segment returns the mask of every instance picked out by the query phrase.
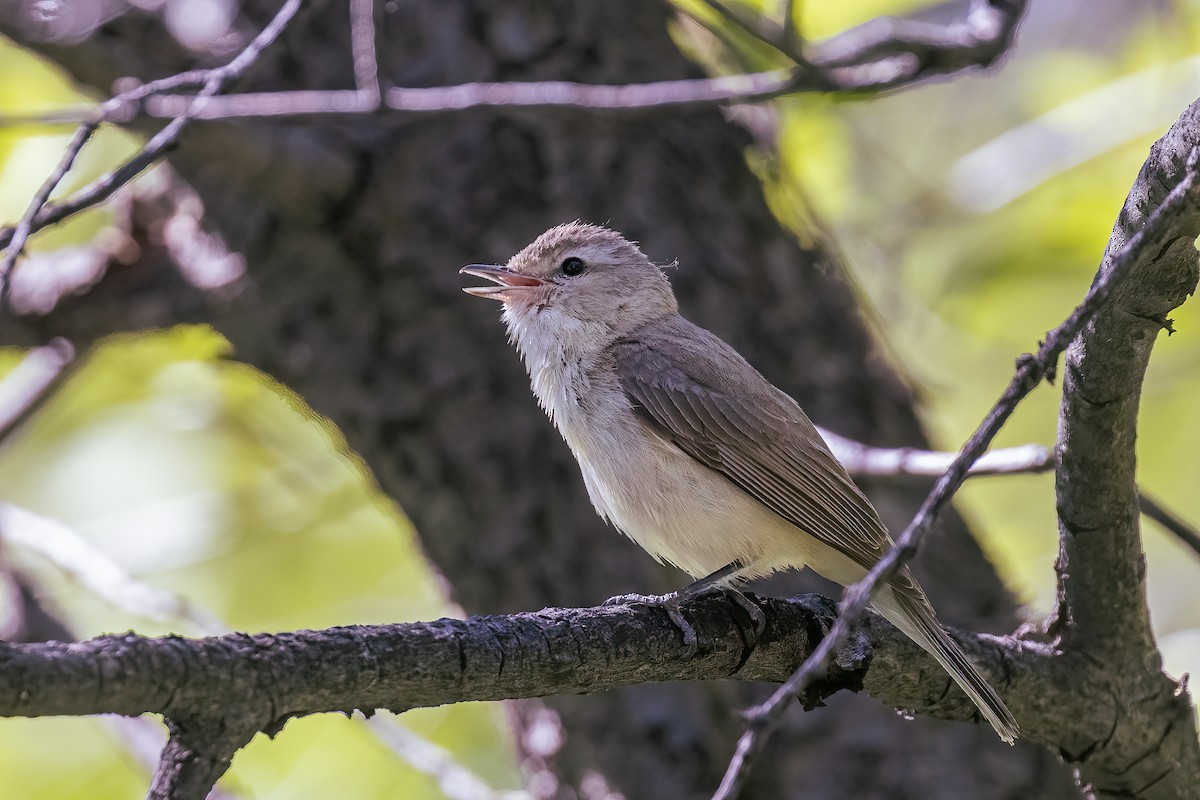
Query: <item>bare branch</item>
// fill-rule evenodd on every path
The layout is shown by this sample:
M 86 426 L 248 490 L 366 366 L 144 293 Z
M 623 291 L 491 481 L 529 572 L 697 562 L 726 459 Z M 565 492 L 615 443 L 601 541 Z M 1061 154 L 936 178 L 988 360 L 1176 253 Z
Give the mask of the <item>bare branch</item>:
M 19 545 L 43 555 L 98 597 L 132 614 L 165 623 L 186 622 L 199 632 L 216 636 L 229 629 L 221 620 L 180 595 L 148 585 L 137 579 L 64 524 L 0 501 L 0 540 Z M 367 724 L 373 734 L 420 769 L 438 777 L 447 796 L 467 800 L 486 797 L 495 800 L 520 800 L 527 795 L 519 792 L 478 791 L 485 783 L 431 743 L 422 740 L 389 717 L 376 716 Z M 137 760 L 153 770 L 162 750 L 160 732 L 148 720 L 114 718 L 111 726 Z
M 1058 358 L 1078 333 L 1090 323 L 1133 270 L 1183 238 L 1190 242 L 1200 235 L 1199 175 L 1196 170 L 1200 136 L 1185 128 L 1187 163 L 1175 163 L 1176 173 L 1160 176 L 1171 189 L 1144 219 L 1143 223 L 1108 259 L 1080 305 L 1041 342 L 1036 354 L 1022 356 L 1008 386 L 927 497 L 917 515 L 896 540 L 896 544 L 861 581 L 846 588 L 839 609 L 839 620 L 814 653 L 766 702 L 748 712 L 748 724 L 715 798 L 734 798 L 744 783 L 747 770 L 764 746 L 791 700 L 824 673 L 834 653 L 844 644 L 875 591 L 915 554 L 918 544 L 1018 404 L 1045 378 L 1053 379 Z M 1200 107 L 1200 100 L 1184 113 L 1184 121 Z M 1195 264 L 1193 249 L 1193 285 Z
M 855 476 L 939 476 L 947 470 L 955 458 L 955 453 L 914 448 L 888 448 L 876 447 L 844 437 L 831 431 L 818 427 L 820 433 L 837 459 Z M 970 469 L 969 475 L 994 475 L 1047 472 L 1054 467 L 1054 455 L 1048 448 L 1033 443 L 986 452 Z
M 781 29 L 781 43 L 788 49 L 783 51 L 795 50 L 801 39 L 795 20 L 795 10 L 796 4 L 795 0 L 779 0 L 778 18 Z
M 0 309 L 7 307 L 11 281 L 11 273 L 19 256 L 23 252 L 26 241 L 33 230 L 36 216 L 45 206 L 51 194 L 58 186 L 73 164 L 76 157 L 99 126 L 98 122 L 89 121 L 78 128 L 55 167 L 36 193 L 12 234 L 3 258 L 0 262 Z
M 390 88 L 386 96 L 387 106 L 400 111 L 450 111 L 482 106 L 571 107 L 586 109 L 625 110 L 731 101 L 744 102 L 767 99 L 805 89 L 809 82 L 801 69 L 791 68 L 758 73 L 724 76 L 706 79 L 687 79 L 623 85 L 595 85 L 561 81 L 525 83 L 469 83 L 456 86 L 424 88 Z
M 918 476 L 929 477 L 941 475 L 952 463 L 956 454 L 943 451 L 933 451 L 916 448 L 880 448 L 850 439 L 819 427 L 820 433 L 835 456 L 854 477 Z M 1029 444 L 986 452 L 970 469 L 969 476 L 1045 473 L 1054 467 L 1054 453 L 1040 445 Z M 1141 513 L 1174 535 L 1184 544 L 1200 555 L 1200 531 L 1139 489 L 1138 497 Z
M 1082 329 L 1066 353 L 1059 429 L 1056 486 L 1059 532 L 1057 607 L 1047 626 L 1067 654 L 1083 659 L 1102 659 L 1111 673 L 1101 689 L 1125 698 L 1126 711 L 1112 720 L 1100 720 L 1074 750 L 1080 782 L 1094 786 L 1098 796 L 1125 794 L 1148 797 L 1192 797 L 1200 783 L 1200 748 L 1187 689 L 1161 673 L 1161 660 L 1147 601 L 1145 559 L 1139 522 L 1135 443 L 1142 386 L 1153 346 L 1162 331 L 1174 332 L 1167 315 L 1195 291 L 1200 273 L 1195 241 L 1200 225 L 1196 171 L 1200 150 L 1200 103 L 1195 101 L 1153 147 L 1117 219 L 1096 281 L 1101 282 L 1128 268 L 1132 249 L 1136 279 L 1114 289 L 1110 304 Z M 1163 209 L 1172 209 L 1165 226 L 1160 218 Z M 1153 759 L 1147 759 L 1147 742 L 1153 742 Z
M 709 4 L 740 27 L 789 56 L 797 65 L 789 69 L 697 79 L 614 85 L 585 84 L 563 81 L 533 82 L 484 82 L 426 88 L 392 87 L 384 95 L 387 107 L 404 112 L 449 112 L 478 107 L 558 107 L 612 111 L 724 102 L 755 102 L 801 92 L 865 93 L 893 89 L 973 67 L 990 65 L 1011 47 L 1016 28 L 1024 13 L 1027 0 L 974 0 L 966 18 L 945 26 L 916 20 L 881 18 L 852 29 L 820 45 L 809 59 L 793 45 L 790 21 L 776 35 L 720 1 Z M 215 98 L 192 112 L 192 117 L 205 119 L 371 113 L 378 109 L 380 99 L 374 48 L 366 47 L 374 38 L 374 26 L 364 0 L 352 8 L 352 44 L 357 89 L 251 93 Z M 193 97 L 153 94 L 144 105 L 152 116 L 175 117 L 189 108 Z M 68 112 L 59 112 L 32 120 L 46 124 L 72 117 Z
M 156 94 L 196 86 L 202 86 L 210 74 L 211 70 L 192 70 L 145 83 L 139 83 L 107 100 L 99 106 L 77 106 L 35 114 L 0 115 L 0 127 L 28 125 L 39 126 L 84 123 L 129 122 L 138 114 L 141 101 Z
M 376 38 L 373 0 L 350 0 L 351 33 L 351 46 L 356 89 L 363 94 L 373 97 L 377 106 L 381 95 L 378 73 Z
M 619 686 L 671 680 L 783 680 L 835 620 L 836 606 L 830 599 L 807 595 L 791 599 L 759 599 L 768 623 L 756 645 L 746 644 L 754 626 L 739 606 L 709 597 L 684 608 L 698 635 L 699 652 L 691 659 L 676 627 L 662 608 L 635 606 L 543 610 L 535 613 L 258 635 L 232 634 L 201 639 L 112 635 L 75 643 L 0 644 L 0 716 L 160 713 L 173 720 L 200 719 L 212 725 L 219 710 L 236 730 L 249 723 L 271 732 L 292 716 L 384 708 L 396 712 L 457 702 L 597 692 Z M 850 642 L 837 653 L 836 669 L 805 698 L 811 704 L 842 689 L 863 690 L 892 706 L 959 722 L 975 719 L 974 705 L 937 668 L 935 661 L 883 618 L 871 612 Z M 1009 701 L 1022 717 L 1030 740 L 1052 742 L 1074 730 L 1080 704 L 1112 701 L 1075 696 L 1042 646 L 984 635 L 956 634 L 956 639 L 989 676 L 1007 676 Z
M 272 20 L 236 57 L 223 67 L 200 71 L 191 71 L 136 88 L 105 103 L 97 117 L 81 125 L 63 158 L 32 202 L 21 222 L 13 232 L 0 231 L 0 246 L 6 247 L 6 257 L 0 264 L 0 307 L 6 303 L 11 269 L 22 250 L 29 234 L 102 202 L 163 156 L 191 119 L 201 112 L 207 99 L 221 91 L 242 75 L 277 38 L 299 9 L 302 0 L 285 0 L 283 6 Z M 203 75 L 203 87 L 197 95 L 189 99 L 187 108 L 157 133 L 132 157 L 113 171 L 61 202 L 47 203 L 48 197 L 66 173 L 77 154 L 107 114 L 133 100 L 193 82 Z
M 196 115 L 201 119 L 264 118 L 280 116 L 301 116 L 317 114 L 353 114 L 372 113 L 380 108 L 379 94 L 369 90 L 350 90 L 304 90 L 285 92 L 242 93 L 216 98 Z M 185 96 L 165 95 L 147 99 L 146 109 L 152 116 L 172 118 L 185 108 L 190 97 Z

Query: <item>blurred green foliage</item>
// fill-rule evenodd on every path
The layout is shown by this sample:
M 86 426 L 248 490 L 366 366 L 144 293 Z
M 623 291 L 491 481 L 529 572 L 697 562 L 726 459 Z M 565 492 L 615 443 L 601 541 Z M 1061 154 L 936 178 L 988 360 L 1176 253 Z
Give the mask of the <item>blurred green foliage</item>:
M 316 416 L 301 400 L 254 369 L 227 359 L 229 344 L 209 328 L 184 325 L 168 331 L 116 337 L 94 350 L 31 425 L 0 454 L 0 497 L 63 522 L 138 580 L 178 594 L 219 622 L 131 614 L 78 585 L 45 558 L 10 546 L 4 556 L 36 579 L 43 600 L 62 615 L 80 638 L 132 628 L 143 634 L 269 631 L 427 619 L 451 613 L 401 511 L 381 494 L 330 424 Z M 435 781 L 402 763 L 358 721 L 325 714 L 291 721 L 272 744 L 260 737 L 237 756 L 227 788 L 256 797 L 397 796 L 437 796 Z M 147 777 L 97 720 L 33 720 L 0 721 L 0 785 L 20 797 L 80 797 L 81 785 L 90 785 L 88 797 L 136 797 Z M 456 758 L 498 787 L 519 785 L 514 760 L 496 707 L 472 704 L 405 714 L 404 725 L 455 753 Z M 10 367 L 19 355 L 10 351 L 4 359 Z
M 860 284 L 882 344 L 917 392 L 926 424 L 938 446 L 953 450 L 969 434 L 1007 381 L 1015 358 L 1064 317 L 1087 290 L 1119 207 L 1151 144 L 1198 91 L 1200 6 L 1181 2 L 1139 8 L 1109 2 L 1088 21 L 1064 21 L 1035 2 L 1016 53 L 1002 68 L 860 103 L 805 96 L 777 103 L 778 156 L 752 156 L 780 219 L 793 226 L 812 212 L 828 224 Z M 0 450 L 0 498 L 63 522 L 139 581 L 177 593 L 229 630 L 263 631 L 431 618 L 452 612 L 399 509 L 380 493 L 334 429 L 271 379 L 233 360 L 226 341 L 206 327 L 182 328 L 114 339 L 96 349 L 35 421 Z M 292 721 L 270 744 L 260 737 L 237 757 L 223 787 L 253 797 L 438 797 L 436 782 L 405 764 L 359 721 L 325 715 Z M 132 797 L 143 792 L 147 773 L 103 720 L 0 720 L 0 796 L 29 798 Z M 1194 302 L 1175 315 L 1177 335 L 1159 342 L 1145 389 L 1139 454 L 1142 487 L 1188 519 L 1200 521 L 1200 419 L 1195 398 L 1200 394 L 1200 312 Z M 957 500 L 1034 620 L 1046 614 L 1053 599 L 1052 566 L 1057 547 L 1052 477 L 1046 475 L 972 480 Z M 1149 522 L 1145 537 L 1154 617 L 1171 673 L 1200 670 L 1200 609 L 1190 593 L 1200 561 Z M 445 748 L 496 788 L 521 783 L 498 706 L 466 705 L 407 713 L 401 723 Z M 105 602 L 45 558 L 9 544 L 3 556 L 36 579 L 42 599 L 84 637 L 107 631 L 203 633 L 197 619 L 139 616 Z M 69 128 L 0 127 L 0 217 L 15 220 L 62 151 Z M 0 82 L 0 113 L 37 113 L 82 100 L 50 66 L 0 42 L 0 75 L 21 77 Z M 882 13 L 903 13 L 924 4 L 915 0 L 866 0 L 858 3 L 796 3 L 795 17 L 805 35 L 817 40 Z M 693 24 L 676 31 L 691 52 L 723 69 L 770 66 L 779 57 L 742 36 L 734 52 Z M 1054 442 L 1058 387 L 1046 386 L 1022 406 L 997 443 Z M 86 151 L 66 190 L 100 174 L 135 145 L 129 137 L 108 130 Z M 35 237 L 33 247 L 50 248 L 85 240 L 105 221 L 102 209 Z M 11 368 L 21 354 L 3 351 L 0 372 Z

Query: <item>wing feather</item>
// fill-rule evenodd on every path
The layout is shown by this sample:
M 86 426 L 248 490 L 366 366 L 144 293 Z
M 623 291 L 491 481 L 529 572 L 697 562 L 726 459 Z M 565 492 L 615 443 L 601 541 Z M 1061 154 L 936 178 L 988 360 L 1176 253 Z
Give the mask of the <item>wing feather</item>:
M 872 506 L 830 452 L 812 423 L 788 396 L 773 387 L 718 338 L 679 319 L 691 329 L 647 331 L 616 343 L 612 349 L 619 381 L 630 402 L 653 429 L 701 463 L 717 471 L 793 525 L 869 569 L 891 545 L 886 529 Z M 744 378 L 752 375 L 752 386 Z

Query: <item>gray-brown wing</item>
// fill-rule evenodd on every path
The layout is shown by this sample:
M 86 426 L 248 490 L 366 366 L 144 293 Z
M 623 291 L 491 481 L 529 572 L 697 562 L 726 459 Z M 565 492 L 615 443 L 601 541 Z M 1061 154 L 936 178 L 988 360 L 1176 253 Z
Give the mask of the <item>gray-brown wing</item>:
M 613 348 L 618 378 L 635 411 L 656 431 L 698 461 L 715 470 L 795 526 L 849 556 L 868 570 L 892 543 L 872 506 L 827 448 L 816 429 L 795 403 L 751 369 L 752 378 L 762 385 L 740 387 L 730 379 L 728 367 L 746 363 L 732 349 L 705 331 L 713 347 L 721 348 L 720 357 L 697 369 L 695 347 L 680 349 L 678 337 L 655 336 L 618 342 Z M 706 380 L 695 375 L 700 372 L 711 373 Z

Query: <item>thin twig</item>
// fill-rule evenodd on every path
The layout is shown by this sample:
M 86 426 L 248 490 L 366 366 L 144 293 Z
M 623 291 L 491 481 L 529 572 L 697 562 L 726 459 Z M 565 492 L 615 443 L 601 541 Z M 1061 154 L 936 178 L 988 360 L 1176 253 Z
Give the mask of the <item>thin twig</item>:
M 818 426 L 820 433 L 835 456 L 853 477 L 919 476 L 923 477 L 939 476 L 947 470 L 955 457 L 956 453 L 909 448 L 879 448 L 841 436 Z M 969 476 L 1029 474 L 1044 473 L 1055 467 L 1053 451 L 1040 445 L 1028 444 L 1015 447 L 989 451 L 970 467 Z M 1143 490 L 1139 489 L 1140 512 L 1174 535 L 1185 545 L 1200 555 L 1200 530 L 1152 498 Z
M 749 102 L 801 90 L 794 69 L 704 79 L 688 79 L 624 85 L 599 85 L 557 81 L 518 83 L 479 83 L 423 88 L 392 87 L 386 94 L 385 103 L 390 109 L 406 112 L 451 112 L 477 107 L 517 106 L 534 108 L 553 106 L 597 110 L 626 110 L 724 101 Z M 379 96 L 368 90 L 304 90 L 288 92 L 243 93 L 215 99 L 197 114 L 197 118 L 212 119 L 374 112 L 379 106 Z M 189 99 L 185 96 L 159 96 L 147 102 L 147 111 L 156 116 L 175 116 Z
M 371 90 L 301 90 L 282 92 L 259 92 L 235 94 L 213 99 L 194 116 L 198 119 L 266 118 L 270 117 L 373 113 L 380 108 L 379 95 Z M 190 98 L 186 96 L 164 95 L 148 99 L 146 105 L 147 111 L 151 116 L 173 118 L 186 107 Z
M 622 85 L 601 85 L 559 81 L 523 83 L 471 83 L 454 86 L 423 88 L 393 87 L 387 92 L 386 105 L 397 110 L 415 112 L 451 111 L 484 106 L 514 106 L 533 107 L 562 106 L 588 109 L 625 110 L 730 101 L 747 102 L 766 99 L 803 89 L 809 82 L 801 70 L 791 68 L 757 73 L 724 76 L 705 79 L 686 79 Z
M 373 0 L 350 0 L 350 27 L 351 47 L 356 89 L 360 92 L 373 97 L 377 104 L 381 95 L 378 74 L 377 51 L 375 36 L 374 5 Z
M 129 122 L 136 116 L 141 107 L 140 102 L 151 96 L 192 86 L 202 86 L 211 73 L 211 70 L 201 69 L 183 72 L 161 79 L 139 84 L 110 98 L 99 106 L 82 106 L 57 109 L 48 112 L 6 115 L 0 113 L 0 127 L 19 126 L 51 126 L 92 122 Z
M 0 264 L 0 308 L 6 307 L 10 293 L 11 275 L 17 259 L 24 249 L 25 244 L 33 229 L 36 215 L 41 211 L 54 191 L 70 169 L 79 153 L 100 125 L 91 120 L 79 126 L 56 166 L 37 191 L 15 229 Z
M 785 27 L 777 24 L 761 13 L 752 17 L 720 0 L 701 0 L 705 5 L 742 31 L 799 64 L 807 64 L 807 59 L 787 41 Z
M 24 358 L 0 383 L 0 441 L 2 441 L 42 406 L 62 382 L 75 355 L 73 346 L 66 339 L 56 338 L 44 346 L 33 349 Z
M 916 553 L 919 542 L 968 475 L 971 465 L 978 460 L 1020 402 L 1046 378 L 1053 379 L 1058 358 L 1078 332 L 1095 316 L 1138 260 L 1145 245 L 1165 230 L 1184 204 L 1192 200 L 1200 177 L 1195 170 L 1200 149 L 1192 148 L 1178 184 L 1113 258 L 1109 268 L 1097 278 L 1080 305 L 1041 342 L 1036 355 L 1023 355 L 1008 386 L 927 497 L 918 512 L 891 549 L 862 580 L 845 588 L 835 625 L 804 663 L 764 703 L 747 712 L 747 729 L 743 734 L 713 800 L 729 800 L 739 795 L 754 759 L 760 754 L 792 699 L 826 671 L 831 657 L 845 642 L 876 590 L 888 580 Z
M 350 7 L 350 30 L 352 62 L 356 89 L 350 90 L 306 90 L 242 93 L 211 99 L 194 116 L 199 119 L 261 118 L 284 116 L 373 113 L 381 108 L 381 92 L 378 71 L 374 5 L 372 0 L 352 0 Z M 148 98 L 145 109 L 151 116 L 173 118 L 187 109 L 190 99 L 186 96 L 161 95 Z
M 6 258 L 0 265 L 0 304 L 4 301 L 9 283 L 8 273 L 20 252 L 29 234 L 102 202 L 163 156 L 174 143 L 188 122 L 201 112 L 207 99 L 221 91 L 243 74 L 278 37 L 300 8 L 303 0 L 286 0 L 280 10 L 267 26 L 227 65 L 209 70 L 191 71 L 132 89 L 132 95 L 137 98 L 195 81 L 203 75 L 203 86 L 198 94 L 190 98 L 187 108 L 159 131 L 132 157 L 116 169 L 59 203 L 47 203 L 48 198 L 88 138 L 100 122 L 94 119 L 83 124 L 64 158 L 30 205 L 22 222 L 12 234 L 0 231 L 0 245 L 7 248 Z M 101 109 L 126 96 L 122 95 L 103 105 Z
M 80 125 L 56 166 L 35 194 L 15 229 L 7 235 L 0 230 L 0 246 L 5 247 L 5 254 L 0 263 L 0 309 L 7 306 L 11 292 L 11 273 L 31 234 L 46 224 L 38 222 L 38 216 L 47 205 L 49 198 L 71 168 L 75 160 L 102 122 L 114 119 L 126 119 L 131 116 L 128 109 L 138 101 L 156 92 L 167 91 L 202 82 L 202 77 L 209 71 L 190 71 L 141 85 L 111 98 L 91 113 Z
M 1139 490 L 1139 503 L 1142 514 L 1156 522 L 1179 539 L 1185 545 L 1192 549 L 1196 554 L 1200 556 L 1200 531 L 1147 495 L 1144 490 Z
M 23 112 L 0 114 L 0 128 L 21 127 L 55 127 L 82 123 L 94 117 L 96 110 L 94 106 L 81 105 L 56 108 L 42 112 Z

